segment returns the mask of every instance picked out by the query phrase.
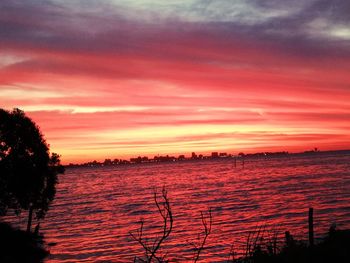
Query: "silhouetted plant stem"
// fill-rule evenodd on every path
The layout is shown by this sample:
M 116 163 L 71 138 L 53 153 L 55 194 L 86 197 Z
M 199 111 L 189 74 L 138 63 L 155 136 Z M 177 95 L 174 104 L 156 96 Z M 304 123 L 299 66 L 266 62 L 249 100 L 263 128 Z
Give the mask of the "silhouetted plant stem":
M 202 241 L 198 247 L 197 248 L 197 252 L 195 256 L 194 261 L 196 263 L 199 259 L 201 251 L 203 250 L 207 239 L 211 232 L 212 222 L 212 217 L 211 210 L 210 208 L 208 214 L 209 220 L 209 224 L 207 221 L 207 217 L 206 219 L 202 211 L 201 214 L 201 221 L 204 228 L 204 236 Z
M 32 219 L 33 213 L 33 207 L 34 206 L 30 205 L 28 215 L 27 228 L 27 232 L 31 232 Z
M 313 218 L 313 208 L 309 208 L 308 224 L 309 228 L 309 246 L 312 247 L 314 246 L 314 235 Z
M 139 258 L 135 258 L 135 263 L 137 259 L 142 262 L 151 263 L 154 259 L 157 262 L 164 262 L 165 256 L 161 257 L 157 256 L 157 253 L 165 239 L 169 236 L 172 230 L 173 226 L 173 217 L 168 196 L 167 197 L 167 192 L 163 186 L 162 192 L 162 196 L 163 202 L 158 201 L 156 190 L 154 193 L 154 200 L 160 214 L 163 220 L 163 225 L 162 234 L 160 238 L 155 239 L 152 246 L 149 246 L 143 236 L 143 228 L 144 222 L 142 219 L 140 227 L 137 231 L 136 235 L 131 232 L 130 233 L 133 239 L 139 243 L 143 248 L 145 250 L 146 260 Z
M 231 245 L 229 254 L 227 262 L 235 262 L 235 254 L 234 247 L 234 243 L 231 244 L 233 245 Z

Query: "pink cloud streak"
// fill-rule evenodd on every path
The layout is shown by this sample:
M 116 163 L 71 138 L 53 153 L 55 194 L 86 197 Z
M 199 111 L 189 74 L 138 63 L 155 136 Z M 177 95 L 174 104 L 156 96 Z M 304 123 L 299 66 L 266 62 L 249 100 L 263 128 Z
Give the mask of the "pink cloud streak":
M 106 17 L 99 15 L 75 17 L 72 13 L 51 7 L 41 7 L 38 17 L 28 16 L 26 10 L 10 10 L 0 20 L 6 28 L 0 35 L 0 54 L 11 58 L 8 63 L 0 64 L 0 93 L 1 107 L 8 109 L 15 107 L 22 108 L 38 123 L 54 151 L 62 152 L 64 162 L 102 158 L 104 150 L 112 148 L 115 156 L 129 156 L 143 152 L 153 154 L 170 150 L 176 153 L 189 151 L 223 149 L 237 152 L 246 149 L 278 149 L 279 145 L 284 145 L 280 150 L 303 150 L 310 147 L 322 147 L 326 149 L 349 148 L 350 108 L 350 52 L 345 43 L 331 39 L 323 46 L 309 38 L 287 39 L 283 36 L 268 35 L 263 28 L 255 34 L 236 26 L 231 29 L 228 24 L 179 22 L 154 24 L 130 21 L 117 15 Z M 153 129 L 162 131 L 158 138 L 143 139 L 144 135 L 151 136 Z M 117 139 L 129 133 L 131 138 Z

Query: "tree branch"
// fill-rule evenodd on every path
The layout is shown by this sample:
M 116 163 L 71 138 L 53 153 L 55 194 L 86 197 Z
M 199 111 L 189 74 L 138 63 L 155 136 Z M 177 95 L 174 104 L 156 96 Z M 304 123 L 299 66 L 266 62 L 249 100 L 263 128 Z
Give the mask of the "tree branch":
M 201 221 L 204 228 L 204 237 L 202 241 L 196 248 L 197 252 L 194 259 L 194 263 L 195 263 L 199 260 L 200 254 L 204 248 L 206 241 L 211 232 L 212 224 L 212 218 L 211 209 L 209 209 L 208 214 L 209 219 L 209 223 L 207 222 L 208 218 L 205 217 L 202 211 L 201 214 Z
M 162 192 L 162 197 L 163 201 L 159 201 L 156 190 L 154 193 L 154 200 L 157 207 L 158 211 L 162 218 L 163 222 L 162 233 L 160 237 L 154 239 L 151 246 L 149 246 L 143 237 L 143 228 L 144 222 L 142 219 L 140 227 L 137 231 L 136 236 L 134 233 L 130 232 L 131 237 L 141 245 L 145 252 L 146 260 L 138 259 L 142 262 L 146 262 L 148 263 L 155 262 L 165 262 L 165 258 L 166 254 L 161 257 L 157 255 L 157 253 L 165 239 L 169 236 L 172 230 L 173 226 L 173 217 L 172 213 L 169 199 L 164 186 Z

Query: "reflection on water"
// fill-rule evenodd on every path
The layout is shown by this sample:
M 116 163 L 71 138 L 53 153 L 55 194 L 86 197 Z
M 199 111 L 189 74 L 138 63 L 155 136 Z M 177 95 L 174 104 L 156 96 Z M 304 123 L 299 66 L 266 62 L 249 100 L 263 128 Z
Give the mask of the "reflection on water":
M 281 231 L 290 230 L 306 240 L 307 234 L 307 209 L 312 205 L 315 209 L 315 225 L 316 237 L 326 231 L 331 223 L 335 222 L 339 228 L 350 228 L 350 155 L 321 155 L 309 157 L 289 157 L 246 161 L 245 167 L 234 167 L 233 162 L 225 160 L 111 167 L 67 169 L 66 174 L 61 176 L 55 201 L 44 222 L 42 227 L 48 242 L 58 242 L 51 250 L 52 256 L 47 262 L 132 262 L 135 255 L 142 255 L 142 251 L 137 243 L 130 237 L 129 232 L 139 227 L 140 218 L 144 219 L 147 233 L 151 236 L 162 223 L 154 203 L 153 192 L 165 185 L 168 191 L 174 216 L 174 225 L 173 232 L 164 244 L 163 250 L 169 253 L 167 258 L 174 262 L 188 262 L 194 254 L 191 242 L 196 240 L 197 236 L 201 231 L 200 212 L 212 209 L 213 222 L 212 233 L 208 238 L 207 247 L 202 254 L 202 259 L 211 262 L 226 262 L 233 241 L 238 252 L 241 243 L 247 238 L 247 232 L 262 224 L 273 225 Z

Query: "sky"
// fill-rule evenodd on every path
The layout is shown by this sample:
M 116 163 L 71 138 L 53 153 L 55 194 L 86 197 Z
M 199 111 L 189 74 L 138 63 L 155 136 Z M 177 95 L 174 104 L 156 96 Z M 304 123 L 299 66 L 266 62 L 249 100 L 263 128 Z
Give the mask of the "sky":
M 350 1 L 336 0 L 270 0 L 266 1 L 250 0 L 100 0 L 33 0 L 29 1 L 0 0 L 0 107 L 5 109 L 20 108 L 39 125 L 52 151 L 61 154 L 63 163 L 120 158 L 142 155 L 206 153 L 224 151 L 231 153 L 269 151 L 304 151 L 317 147 L 322 150 L 350 149 Z

